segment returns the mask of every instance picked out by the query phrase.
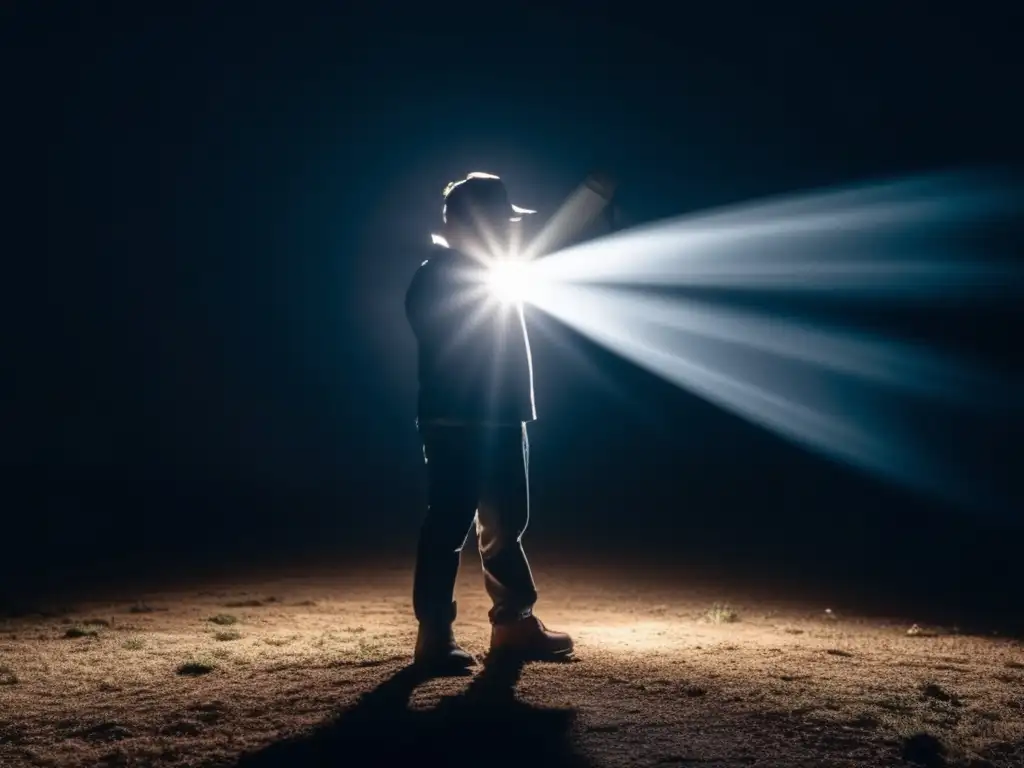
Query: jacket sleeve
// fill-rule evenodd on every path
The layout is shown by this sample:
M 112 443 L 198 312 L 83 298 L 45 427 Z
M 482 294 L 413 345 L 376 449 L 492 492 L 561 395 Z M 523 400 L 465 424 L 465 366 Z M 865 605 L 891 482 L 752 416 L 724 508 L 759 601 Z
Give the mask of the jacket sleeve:
M 405 312 L 407 320 L 416 333 L 422 328 L 427 319 L 432 303 L 436 300 L 437 284 L 436 267 L 430 261 L 426 261 L 418 268 L 411 281 L 405 296 Z
M 423 272 L 423 265 L 414 274 L 405 295 L 404 304 L 405 314 L 408 322 L 415 330 L 421 317 L 423 301 L 423 285 L 424 281 Z

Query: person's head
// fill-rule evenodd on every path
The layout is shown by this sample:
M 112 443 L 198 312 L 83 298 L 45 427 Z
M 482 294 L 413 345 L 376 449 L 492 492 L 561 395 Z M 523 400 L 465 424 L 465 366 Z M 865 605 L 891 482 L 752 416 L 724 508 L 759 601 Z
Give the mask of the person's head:
M 442 210 L 446 238 L 454 245 L 461 243 L 507 243 L 513 225 L 525 215 L 535 212 L 512 204 L 503 181 L 496 175 L 474 171 L 464 179 L 449 183 L 444 190 L 444 202 Z

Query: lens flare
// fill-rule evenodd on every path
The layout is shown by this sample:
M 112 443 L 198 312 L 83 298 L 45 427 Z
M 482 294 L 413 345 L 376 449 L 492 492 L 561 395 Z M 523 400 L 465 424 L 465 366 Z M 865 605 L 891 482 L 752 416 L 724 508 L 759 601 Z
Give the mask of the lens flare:
M 489 265 L 486 276 L 486 284 L 492 296 L 498 300 L 502 305 L 519 303 L 530 300 L 530 284 L 529 263 L 519 260 L 510 259 L 495 261 Z

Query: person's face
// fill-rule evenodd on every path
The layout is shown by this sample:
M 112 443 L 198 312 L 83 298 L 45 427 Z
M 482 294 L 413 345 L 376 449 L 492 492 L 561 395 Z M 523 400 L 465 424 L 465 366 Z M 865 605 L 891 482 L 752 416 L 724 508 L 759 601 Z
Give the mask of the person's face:
M 483 244 L 493 240 L 503 247 L 508 243 L 514 223 L 510 221 L 510 211 L 508 207 L 502 206 L 495 206 L 490 208 L 477 206 L 469 217 L 465 219 L 452 221 L 452 227 L 461 239 L 474 241 Z

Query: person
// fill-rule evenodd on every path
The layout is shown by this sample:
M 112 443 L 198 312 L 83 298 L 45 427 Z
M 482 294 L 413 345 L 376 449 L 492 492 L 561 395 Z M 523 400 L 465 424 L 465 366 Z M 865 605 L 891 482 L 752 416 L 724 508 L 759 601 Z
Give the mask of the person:
M 418 539 L 413 590 L 414 612 L 419 625 L 415 649 L 415 663 L 436 669 L 464 670 L 475 665 L 477 660 L 457 643 L 452 627 L 457 613 L 454 588 L 464 546 L 474 522 L 487 594 L 490 598 L 491 655 L 507 654 L 528 660 L 549 660 L 572 655 L 574 642 L 567 634 L 550 631 L 533 613 L 538 591 L 521 540 L 529 520 L 529 448 L 527 425 L 536 419 L 530 346 L 521 301 L 502 305 L 489 295 L 484 284 L 488 265 L 509 255 L 520 219 L 533 211 L 511 205 L 503 180 L 491 174 L 473 173 L 444 189 L 443 236 L 435 235 L 433 249 L 415 273 L 405 296 L 405 311 L 418 346 L 418 382 L 417 421 L 427 470 L 428 506 Z

